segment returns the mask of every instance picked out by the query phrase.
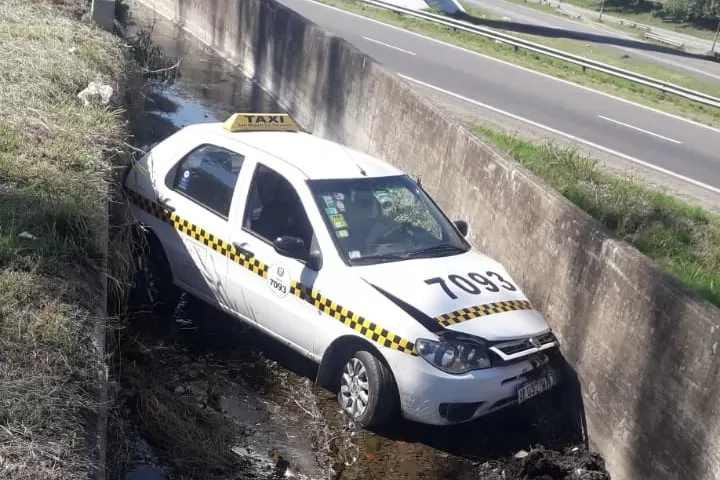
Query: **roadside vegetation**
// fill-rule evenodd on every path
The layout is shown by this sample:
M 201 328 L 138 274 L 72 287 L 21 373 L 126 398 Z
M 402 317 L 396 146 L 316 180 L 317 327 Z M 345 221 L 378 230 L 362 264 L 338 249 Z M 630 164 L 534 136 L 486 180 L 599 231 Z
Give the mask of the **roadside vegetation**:
M 412 18 L 374 7 L 355 0 L 319 0 L 323 3 L 388 23 L 483 54 L 519 65 L 566 80 L 602 91 L 706 124 L 720 127 L 720 109 L 704 106 L 697 103 L 622 79 L 590 70 L 583 72 L 581 68 L 566 62 L 520 49 L 516 51 L 510 46 L 492 41 L 471 33 L 460 31 L 420 19 Z M 678 83 L 689 88 L 697 89 L 713 95 L 720 95 L 720 88 L 689 78 L 674 73 L 639 61 L 626 59 L 619 56 L 611 63 L 637 72 L 655 76 L 664 75 L 659 78 Z M 564 50 L 568 44 L 555 40 L 549 43 L 546 39 L 545 44 Z M 578 44 L 572 53 L 587 52 L 587 48 Z M 610 60 L 610 56 L 605 56 L 602 61 Z
M 550 38 L 538 35 L 518 34 L 514 32 L 508 32 L 509 34 L 565 52 L 608 64 L 680 86 L 720 97 L 720 85 L 705 82 L 682 72 L 657 65 L 637 58 L 633 58 L 632 54 L 620 53 L 616 52 L 611 49 L 587 41 L 561 38 Z M 638 40 L 643 35 L 638 34 Z M 715 119 L 715 125 L 719 120 Z
M 652 40 L 646 39 L 644 36 L 645 31 L 644 29 L 612 22 L 602 22 L 597 19 L 583 16 L 583 19 L 595 23 L 601 23 L 610 29 L 622 32 L 635 37 L 640 40 L 650 43 L 657 43 Z M 548 0 L 505 0 L 509 2 L 520 5 L 546 13 L 558 15 L 558 6 L 563 7 L 555 3 L 535 3 L 539 1 L 545 2 Z M 565 2 L 579 7 L 583 7 L 578 3 Z M 610 14 L 615 17 L 622 18 L 616 15 Z M 577 20 L 576 21 L 581 22 L 584 20 Z M 659 44 L 667 47 L 668 45 Z M 603 15 L 607 12 L 605 9 Z M 631 21 L 629 18 L 625 20 Z
M 661 28 L 713 41 L 720 17 L 720 3 L 712 0 L 668 0 L 662 3 L 639 0 L 607 0 L 603 8 L 603 12 L 616 17 L 649 26 Z M 563 0 L 567 3 L 599 12 L 601 1 L 596 0 Z
M 602 170 L 595 161 L 573 150 L 556 146 L 550 143 L 539 145 L 482 125 L 474 124 L 471 128 L 495 144 L 579 207 L 598 220 L 619 238 L 631 244 L 656 262 L 667 272 L 682 281 L 698 295 L 720 307 L 720 216 L 691 205 L 638 182 Z
M 133 71 L 120 42 L 110 34 L 101 31 L 87 21 L 86 2 L 79 0 L 5 0 L 0 3 L 0 127 L 0 478 L 19 480 L 86 480 L 97 465 L 89 436 L 94 434 L 101 409 L 100 380 L 105 368 L 95 329 L 104 320 L 105 304 L 108 193 L 112 187 L 111 170 L 125 159 L 126 121 L 116 99 L 124 97 L 123 87 Z M 88 107 L 76 96 L 94 80 L 115 90 L 109 105 L 102 105 L 94 99 Z M 115 250 L 114 258 L 123 254 Z

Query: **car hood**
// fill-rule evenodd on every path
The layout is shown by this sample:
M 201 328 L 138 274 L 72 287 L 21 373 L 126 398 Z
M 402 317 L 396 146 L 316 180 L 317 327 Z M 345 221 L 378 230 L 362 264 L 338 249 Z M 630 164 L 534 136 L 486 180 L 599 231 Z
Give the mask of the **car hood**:
M 451 330 L 481 337 L 491 341 L 509 340 L 538 335 L 550 330 L 543 317 L 529 305 L 528 299 L 503 266 L 489 257 L 473 249 L 461 254 L 439 257 L 405 260 L 374 265 L 353 267 L 361 277 L 431 331 Z

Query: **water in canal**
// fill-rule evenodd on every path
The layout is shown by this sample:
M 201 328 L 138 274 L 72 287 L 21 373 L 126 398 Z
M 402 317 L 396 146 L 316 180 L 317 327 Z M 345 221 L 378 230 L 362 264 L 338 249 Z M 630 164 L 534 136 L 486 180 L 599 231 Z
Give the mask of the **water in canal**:
M 121 478 L 140 465 L 156 465 L 168 478 L 191 479 L 297 478 L 358 480 L 401 479 L 597 479 L 606 478 L 599 458 L 586 454 L 574 425 L 566 420 L 561 406 L 551 400 L 534 402 L 465 426 L 441 429 L 409 424 L 399 420 L 385 432 L 373 433 L 354 428 L 340 413 L 332 394 L 311 385 L 315 366 L 290 350 L 196 300 L 188 299 L 180 308 L 174 320 L 164 322 L 144 314 L 133 314 L 115 340 L 120 349 L 115 361 L 113 398 L 116 403 L 109 422 L 109 478 Z M 145 121 L 136 129 L 137 143 L 144 149 L 189 123 L 222 121 L 235 112 L 282 112 L 271 96 L 254 85 L 239 71 L 197 41 L 130 1 L 132 22 L 128 27 L 128 35 L 135 35 L 139 29 L 152 32 L 151 41 L 173 61 L 181 59 L 167 83 L 158 83 L 146 92 Z

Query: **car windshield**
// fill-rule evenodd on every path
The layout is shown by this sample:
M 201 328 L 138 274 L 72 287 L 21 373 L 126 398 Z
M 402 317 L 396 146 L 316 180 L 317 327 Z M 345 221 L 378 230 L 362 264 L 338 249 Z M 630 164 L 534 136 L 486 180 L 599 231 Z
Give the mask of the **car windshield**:
M 349 265 L 363 265 L 416 258 L 425 258 L 459 254 L 471 248 L 454 226 L 417 184 L 407 175 L 387 177 L 348 179 L 312 180 L 307 182 L 340 253 Z

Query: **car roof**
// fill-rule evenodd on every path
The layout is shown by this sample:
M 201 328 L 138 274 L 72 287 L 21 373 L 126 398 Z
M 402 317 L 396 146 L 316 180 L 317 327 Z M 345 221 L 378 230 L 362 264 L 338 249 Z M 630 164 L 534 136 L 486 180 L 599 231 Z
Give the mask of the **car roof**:
M 222 123 L 203 123 L 188 126 L 183 129 L 195 133 L 208 132 L 254 148 L 289 164 L 301 171 L 309 179 L 325 179 L 379 177 L 402 175 L 406 173 L 384 161 L 357 151 L 343 145 L 305 132 L 271 131 L 250 131 L 230 132 L 224 129 Z M 240 146 L 237 153 L 243 153 Z

